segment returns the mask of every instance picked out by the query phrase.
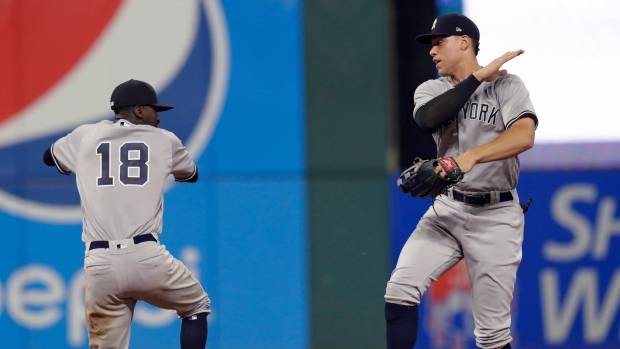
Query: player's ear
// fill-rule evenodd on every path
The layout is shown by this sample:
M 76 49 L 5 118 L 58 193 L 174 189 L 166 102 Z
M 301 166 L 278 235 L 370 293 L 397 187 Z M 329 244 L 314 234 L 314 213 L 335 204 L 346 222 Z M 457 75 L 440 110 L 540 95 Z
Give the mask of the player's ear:
M 469 37 L 465 35 L 464 35 L 460 37 L 460 48 L 463 52 L 464 51 L 469 47 L 470 43 Z
M 139 119 L 142 119 L 142 107 L 140 106 L 134 106 L 133 111 L 135 117 Z

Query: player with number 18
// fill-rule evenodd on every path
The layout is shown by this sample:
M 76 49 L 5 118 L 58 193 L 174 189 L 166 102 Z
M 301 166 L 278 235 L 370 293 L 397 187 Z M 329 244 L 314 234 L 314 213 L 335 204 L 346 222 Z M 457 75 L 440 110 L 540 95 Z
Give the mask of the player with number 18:
M 158 114 L 174 107 L 159 103 L 155 89 L 148 83 L 137 80 L 129 80 L 117 86 L 112 93 L 110 104 L 115 113 L 115 119 L 80 126 L 54 143 L 44 153 L 44 164 L 56 167 L 61 174 L 75 173 L 83 214 L 82 240 L 85 244 L 84 272 L 85 276 L 84 294 L 86 323 L 91 348 L 128 348 L 133 311 L 137 301 L 143 301 L 160 308 L 175 310 L 182 322 L 180 340 L 182 349 L 203 349 L 206 345 L 208 328 L 206 318 L 210 311 L 210 299 L 198 281 L 183 263 L 172 256 L 160 242 L 159 236 L 162 232 L 163 200 L 164 185 L 170 174 L 179 182 L 196 182 L 198 178 L 197 166 L 179 139 L 171 132 L 158 128 L 160 120 Z

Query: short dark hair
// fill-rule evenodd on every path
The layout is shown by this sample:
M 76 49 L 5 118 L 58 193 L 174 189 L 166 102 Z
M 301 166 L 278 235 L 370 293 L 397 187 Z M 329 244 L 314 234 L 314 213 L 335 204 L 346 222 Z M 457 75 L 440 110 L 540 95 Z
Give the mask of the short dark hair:
M 469 38 L 473 41 L 472 42 L 473 47 L 476 57 L 479 51 L 479 41 L 473 38 Z
M 133 109 L 135 107 L 131 106 L 129 107 L 125 107 L 115 108 L 114 111 L 115 115 L 130 113 Z

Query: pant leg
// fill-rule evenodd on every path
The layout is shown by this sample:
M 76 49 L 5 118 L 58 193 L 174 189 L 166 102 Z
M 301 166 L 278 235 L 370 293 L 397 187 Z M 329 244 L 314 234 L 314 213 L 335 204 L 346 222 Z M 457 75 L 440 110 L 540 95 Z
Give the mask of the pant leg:
M 515 201 L 479 208 L 472 210 L 472 215 L 461 239 L 466 262 L 472 287 L 473 309 L 477 345 L 482 348 L 501 348 L 513 340 L 510 333 L 511 317 L 511 305 L 518 267 L 521 261 L 524 223 L 522 210 Z
M 164 245 L 159 245 L 154 242 L 149 242 L 138 245 L 137 253 L 133 255 L 135 268 L 132 269 L 133 277 L 142 281 L 141 285 L 132 292 L 133 297 L 160 308 L 175 310 L 181 319 L 191 315 L 202 313 L 210 313 L 210 300 L 200 283 L 182 262 L 173 257 L 166 249 Z
M 385 297 L 386 302 L 404 305 L 419 305 L 422 296 L 433 282 L 460 261 L 463 257 L 459 244 L 450 231 L 461 225 L 463 213 L 457 211 L 447 198 L 435 200 L 434 208 L 429 209 L 407 241 L 402 249 L 396 266 L 387 285 Z
M 122 282 L 118 279 L 124 277 L 123 257 L 119 255 L 112 256 L 108 254 L 107 249 L 98 249 L 89 252 L 85 260 L 85 282 L 84 286 L 85 320 L 88 332 L 90 348 L 103 349 L 127 349 L 129 345 L 133 313 L 136 301 L 132 299 L 122 297 Z

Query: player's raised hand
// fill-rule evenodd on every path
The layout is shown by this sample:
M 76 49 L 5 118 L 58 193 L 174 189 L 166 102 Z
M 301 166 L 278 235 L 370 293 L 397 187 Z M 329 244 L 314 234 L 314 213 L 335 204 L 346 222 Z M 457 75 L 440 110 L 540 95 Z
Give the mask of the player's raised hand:
M 487 81 L 488 82 L 492 81 L 498 77 L 502 76 L 507 74 L 507 70 L 501 68 L 505 63 L 514 58 L 524 53 L 524 50 L 520 49 L 521 50 L 507 52 L 494 60 L 486 66 L 475 72 L 474 71 L 474 76 L 481 82 Z

